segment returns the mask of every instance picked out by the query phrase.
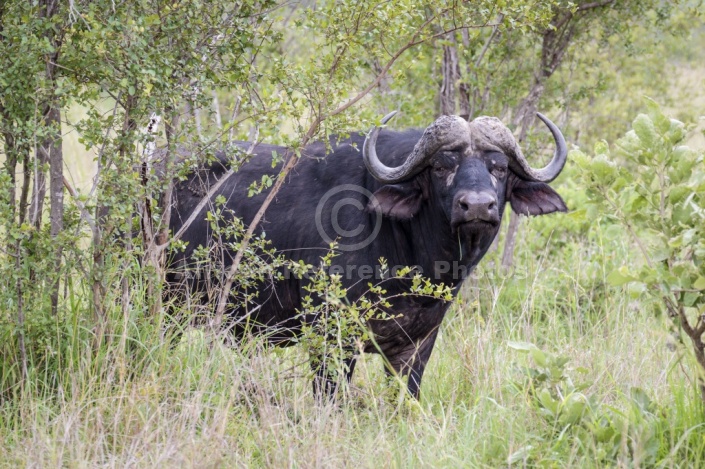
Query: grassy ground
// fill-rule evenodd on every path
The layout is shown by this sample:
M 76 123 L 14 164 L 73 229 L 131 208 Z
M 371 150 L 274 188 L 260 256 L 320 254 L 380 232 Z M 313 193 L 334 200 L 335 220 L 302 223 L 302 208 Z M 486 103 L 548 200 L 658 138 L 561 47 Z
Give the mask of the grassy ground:
M 491 269 L 485 269 L 473 288 L 469 282 L 444 325 L 423 384 L 420 403 L 395 397 L 384 377 L 379 356 L 364 356 L 357 368 L 354 383 L 337 405 L 317 405 L 312 398 L 305 355 L 298 348 L 267 350 L 254 341 L 235 349 L 207 341 L 195 330 L 174 350 L 160 343 L 158 329 L 129 319 L 124 325 L 130 332 L 128 343 L 118 339 L 95 355 L 79 342 L 59 353 L 65 362 L 57 392 L 44 391 L 49 374 L 37 369 L 21 398 L 0 406 L 0 465 L 39 467 L 460 467 L 698 467 L 705 458 L 705 434 L 700 427 L 703 415 L 689 379 L 689 359 L 674 347 L 663 320 L 629 291 L 607 287 L 600 272 L 629 255 L 628 245 L 611 242 L 607 250 L 597 236 L 593 244 L 576 243 L 569 237 L 543 236 L 545 225 L 530 223 L 518 249 L 518 271 L 510 278 L 489 278 Z M 511 347 L 514 341 L 531 342 L 550 356 L 567 357 L 559 379 L 547 385 L 527 378 L 540 367 L 530 355 Z M 560 416 L 549 417 L 537 396 L 543 387 L 558 392 L 566 407 L 572 395 L 588 404 L 578 420 L 566 425 Z M 66 335 L 85 336 L 80 324 L 63 324 Z M 622 433 L 605 440 L 600 429 L 611 425 Z M 635 400 L 633 388 L 642 389 L 647 402 Z

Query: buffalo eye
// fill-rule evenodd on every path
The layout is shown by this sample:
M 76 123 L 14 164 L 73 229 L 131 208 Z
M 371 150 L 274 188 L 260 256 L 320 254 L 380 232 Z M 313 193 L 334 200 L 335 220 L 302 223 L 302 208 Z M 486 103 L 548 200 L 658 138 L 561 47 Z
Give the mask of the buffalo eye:
M 435 174 L 439 176 L 443 177 L 453 170 L 457 165 L 456 155 L 449 151 L 440 154 L 432 163 L 432 167 Z
M 498 152 L 493 152 L 485 155 L 485 161 L 487 165 L 487 168 L 493 178 L 497 180 L 497 181 L 502 180 L 507 176 L 508 172 L 508 162 L 505 156 Z
M 495 166 L 496 167 L 492 168 L 491 173 L 493 176 L 499 180 L 504 178 L 507 174 L 507 167 Z
M 445 175 L 449 170 L 448 168 L 441 166 L 433 166 L 433 171 L 436 175 L 441 176 Z

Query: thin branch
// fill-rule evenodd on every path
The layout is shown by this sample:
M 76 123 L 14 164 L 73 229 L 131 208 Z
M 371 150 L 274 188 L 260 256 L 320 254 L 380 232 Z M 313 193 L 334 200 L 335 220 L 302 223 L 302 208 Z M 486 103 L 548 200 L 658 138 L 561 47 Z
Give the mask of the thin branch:
M 335 116 L 343 112 L 355 104 L 368 94 L 372 90 L 378 86 L 381 81 L 386 75 L 398 58 L 408 49 L 432 39 L 440 37 L 463 28 L 459 27 L 453 28 L 434 34 L 423 39 L 417 39 L 422 30 L 435 19 L 435 16 L 429 19 L 420 26 L 418 31 L 413 35 L 411 40 L 397 51 L 388 61 L 378 74 L 373 82 L 370 83 L 366 88 L 361 91 L 353 98 L 333 111 L 320 117 L 317 122 L 313 123 L 317 125 L 327 118 Z
M 603 7 L 612 4 L 616 0 L 604 0 L 602 1 L 594 2 L 581 5 L 579 5 L 576 11 L 586 11 L 592 9 Z
M 475 69 L 479 68 L 480 64 L 482 61 L 489 47 L 496 36 L 499 26 L 503 22 L 504 14 L 500 13 L 497 18 L 496 23 L 493 28 L 492 32 L 485 43 L 475 63 Z
M 98 229 L 92 216 L 83 203 L 80 199 L 76 191 L 71 185 L 65 176 L 63 176 L 63 184 L 73 199 L 79 209 L 81 213 L 81 217 L 89 226 L 95 238 L 96 233 Z
M 619 215 L 623 221 L 628 231 L 636 243 L 644 258 L 650 268 L 654 267 L 653 263 L 648 253 L 646 247 L 638 236 L 629 222 L 622 212 L 620 208 L 613 200 L 606 196 L 605 195 L 605 199 Z
M 24 308 L 23 275 L 17 275 L 16 280 L 17 308 L 17 328 L 18 344 L 20 351 L 22 378 L 23 385 L 28 376 L 28 358 L 26 350 L 25 337 L 25 313 Z M 17 273 L 21 272 L 22 266 L 22 244 L 19 237 L 15 243 L 16 247 L 15 268 L 17 269 Z
M 218 130 L 222 132 L 223 128 L 219 102 L 217 94 L 217 91 L 213 88 L 212 93 L 213 100 L 212 104 L 214 112 L 215 120 Z
M 242 100 L 242 96 L 238 96 L 232 114 L 229 124 L 228 143 L 232 143 L 234 136 L 235 123 L 234 122 L 239 113 Z
M 705 315 L 701 314 L 698 319 L 698 321 L 694 332 L 700 337 L 704 332 L 705 334 Z
M 298 158 L 289 151 L 287 161 L 280 172 L 274 185 L 250 224 L 241 243 L 241 246 L 236 255 L 225 278 L 225 283 L 220 293 L 215 318 L 215 324 L 218 328 L 222 323 L 222 320 L 229 295 L 233 282 L 250 241 L 256 229 L 266 210 L 274 199 L 281 188 L 288 174 L 298 162 Z M 313 125 L 308 134 L 313 135 Z M 305 142 L 311 137 L 307 134 Z
M 211 199 L 228 179 L 235 173 L 235 170 L 231 167 L 209 190 L 207 194 L 203 197 L 199 203 L 194 209 L 188 219 L 184 222 L 179 230 L 170 238 L 169 242 L 163 244 L 159 246 L 159 249 L 164 250 L 170 245 L 168 244 L 181 238 L 185 232 L 195 220 L 207 203 L 209 203 Z M 254 140 L 244 155 L 251 155 L 256 145 L 256 139 Z
M 695 331 L 693 329 L 685 313 L 685 309 L 683 305 L 672 305 L 675 308 L 680 319 L 681 324 L 683 328 L 688 335 L 692 339 L 694 336 Z

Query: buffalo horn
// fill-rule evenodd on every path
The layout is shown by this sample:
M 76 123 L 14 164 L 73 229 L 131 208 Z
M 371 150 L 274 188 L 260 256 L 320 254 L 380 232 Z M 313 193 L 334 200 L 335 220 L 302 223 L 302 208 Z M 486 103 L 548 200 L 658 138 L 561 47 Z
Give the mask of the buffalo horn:
M 395 183 L 409 178 L 417 174 L 427 166 L 430 157 L 443 147 L 454 148 L 466 147 L 470 144 L 471 136 L 468 122 L 458 116 L 441 116 L 426 129 L 412 151 L 403 164 L 397 167 L 389 167 L 380 161 L 376 152 L 376 142 L 381 128 L 376 126 L 371 129 L 363 145 L 363 160 L 368 170 L 374 178 L 383 183 Z M 394 111 L 383 118 L 381 122 L 385 124 L 397 113 Z
M 541 113 L 536 114 L 546 125 L 552 134 L 556 144 L 556 149 L 553 158 L 544 168 L 536 169 L 531 167 L 517 145 L 514 158 L 510 159 L 510 168 L 523 179 L 547 183 L 555 179 L 561 172 L 566 162 L 568 150 L 565 140 L 559 128 L 549 119 Z

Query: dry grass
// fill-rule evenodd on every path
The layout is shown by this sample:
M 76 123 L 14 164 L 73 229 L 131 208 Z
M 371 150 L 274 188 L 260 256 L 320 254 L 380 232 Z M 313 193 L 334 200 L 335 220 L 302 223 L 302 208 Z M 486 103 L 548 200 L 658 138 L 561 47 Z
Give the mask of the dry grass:
M 516 367 L 527 359 L 508 347 L 507 340 L 522 340 L 537 343 L 545 350 L 570 357 L 568 374 L 591 384 L 584 392 L 604 404 L 623 409 L 629 387 L 644 388 L 670 418 L 678 418 L 674 397 L 683 392 L 684 374 L 672 364 L 678 355 L 668 350 L 662 322 L 619 291 L 609 291 L 600 316 L 580 317 L 586 311 L 543 308 L 546 298 L 571 291 L 570 278 L 551 268 L 522 288 L 509 280 L 493 295 L 520 295 L 521 309 L 508 311 L 495 302 L 481 279 L 479 299 L 461 304 L 446 321 L 426 375 L 420 403 L 391 398 L 378 356 L 362 356 L 353 385 L 339 404 L 320 405 L 313 402 L 304 355 L 297 349 L 267 351 L 254 342 L 236 350 L 208 340 L 195 330 L 174 350 L 158 347 L 127 366 L 127 375 L 117 356 L 85 354 L 67 374 L 66 385 L 57 395 L 44 396 L 38 389 L 27 389 L 23 397 L 0 413 L 0 459 L 7 466 L 48 467 L 454 467 L 494 467 L 507 465 L 507 458 L 525 450 L 530 464 L 553 461 L 560 466 L 600 467 L 578 441 L 557 443 L 550 427 L 525 395 L 517 393 L 509 384 L 518 377 Z M 680 467 L 678 457 L 660 461 L 667 467 Z M 624 450 L 621 461 L 631 461 L 634 448 Z M 551 287 L 556 280 L 564 281 L 564 288 Z M 580 366 L 588 370 L 584 376 L 575 371 Z

